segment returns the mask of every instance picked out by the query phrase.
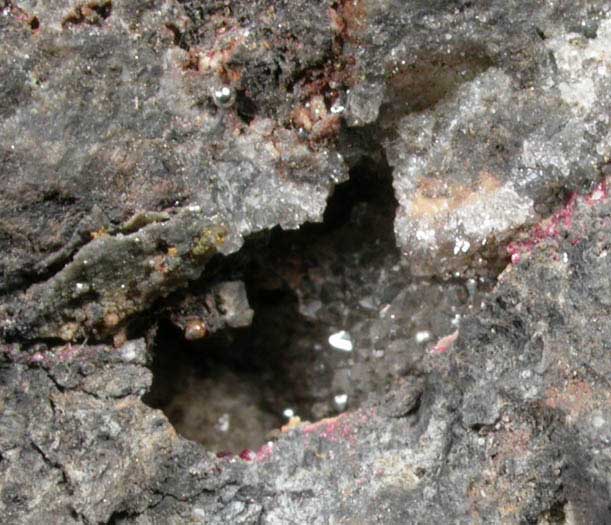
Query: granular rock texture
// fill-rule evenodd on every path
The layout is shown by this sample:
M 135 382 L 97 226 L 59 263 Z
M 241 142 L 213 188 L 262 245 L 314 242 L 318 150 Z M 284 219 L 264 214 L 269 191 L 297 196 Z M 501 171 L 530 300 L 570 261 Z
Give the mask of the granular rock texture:
M 0 0 L 0 523 L 347 524 L 463 523 L 608 524 L 611 518 L 611 203 L 607 190 L 611 175 L 611 9 L 606 1 L 316 0 L 273 1 L 129 0 Z
M 515 230 L 548 214 L 550 207 L 559 202 L 557 191 L 585 187 L 598 179 L 600 167 L 611 155 L 609 128 L 611 109 L 611 24 L 603 4 L 589 3 L 588 10 L 580 11 L 574 4 L 522 2 L 446 4 L 446 9 L 401 8 L 402 3 L 374 8 L 362 1 L 363 8 L 375 11 L 379 21 L 362 30 L 356 48 L 370 45 L 376 50 L 367 53 L 365 76 L 372 86 L 350 92 L 348 105 L 360 119 L 353 120 L 353 125 L 376 122 L 392 166 L 395 191 L 400 205 L 395 222 L 396 241 L 408 257 L 413 270 L 426 275 L 484 265 L 477 257 L 481 252 L 489 259 Z M 387 24 L 385 8 L 399 14 L 392 24 Z
M 7 523 L 43 523 L 51 517 L 66 523 L 439 523 L 608 523 L 610 518 L 611 426 L 610 292 L 611 205 L 608 199 L 594 207 L 584 203 L 575 210 L 574 229 L 535 247 L 519 265 L 507 268 L 489 299 L 489 308 L 463 319 L 459 336 L 450 350 L 434 353 L 421 351 L 419 360 L 382 395 L 374 396 L 358 410 L 314 423 L 286 427 L 277 441 L 266 444 L 257 451 L 217 457 L 176 435 L 161 412 L 146 407 L 139 399 L 152 378 L 145 366 L 146 350 L 143 340 L 131 340 L 119 348 L 65 345 L 43 354 L 27 354 L 15 346 L 4 347 L 1 430 L 2 514 Z
M 210 253 L 235 251 L 241 244 L 243 235 L 279 224 L 290 229 L 320 218 L 333 183 L 343 180 L 347 173 L 339 154 L 310 146 L 285 122 L 262 114 L 248 124 L 239 117 L 236 103 L 225 105 L 223 86 L 231 94 L 238 88 L 220 74 L 225 71 L 221 63 L 211 71 L 191 68 L 189 54 L 176 43 L 170 28 L 187 16 L 180 5 L 169 2 L 144 3 L 110 2 L 106 17 L 73 15 L 93 8 L 38 2 L 31 6 L 11 3 L 2 10 L 2 121 L 0 134 L 2 167 L 1 238 L 4 255 L 0 268 L 0 291 L 17 297 L 1 327 L 8 337 L 80 339 L 92 334 L 116 331 L 123 321 L 173 289 L 199 276 Z M 270 61 L 275 52 L 253 34 L 250 38 Z M 232 34 L 231 41 L 237 51 L 250 48 L 251 42 Z M 209 27 L 213 32 L 232 32 L 225 22 Z M 302 51 L 313 56 L 322 51 L 312 42 Z M 25 15 L 38 18 L 39 27 L 33 32 Z M 270 95 L 282 99 L 278 85 Z M 297 66 L 286 65 L 288 75 Z

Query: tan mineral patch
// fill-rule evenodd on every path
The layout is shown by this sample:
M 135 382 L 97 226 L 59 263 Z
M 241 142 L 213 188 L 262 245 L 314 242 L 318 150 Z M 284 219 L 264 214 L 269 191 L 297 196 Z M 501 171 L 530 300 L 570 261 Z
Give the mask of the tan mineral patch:
M 390 456 L 378 458 L 373 467 L 373 470 L 377 478 L 385 484 L 390 485 L 398 486 L 404 489 L 410 490 L 415 488 L 419 484 L 420 480 L 411 465 L 406 465 L 401 459 Z
M 498 179 L 488 172 L 481 172 L 473 189 L 462 185 L 449 186 L 445 181 L 433 178 L 422 181 L 416 191 L 409 208 L 409 214 L 413 219 L 434 218 L 444 212 L 450 212 L 482 200 L 499 191 L 502 185 Z
M 563 410 L 566 414 L 567 422 L 574 423 L 582 415 L 588 413 L 592 410 L 592 405 L 596 403 L 596 396 L 590 384 L 582 380 L 574 380 L 561 389 L 555 386 L 550 388 L 546 391 L 545 404 L 550 408 Z M 610 401 L 607 394 L 607 402 Z

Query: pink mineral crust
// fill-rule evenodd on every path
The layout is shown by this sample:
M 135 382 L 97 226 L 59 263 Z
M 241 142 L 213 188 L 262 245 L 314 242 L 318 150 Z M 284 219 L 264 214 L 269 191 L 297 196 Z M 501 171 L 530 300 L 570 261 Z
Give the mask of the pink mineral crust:
M 76 345 L 69 344 L 66 345 L 58 352 L 56 354 L 58 361 L 63 362 L 71 361 L 77 357 L 81 352 L 83 345 L 78 346 Z
M 256 461 L 261 462 L 269 460 L 271 458 L 273 451 L 273 442 L 268 442 L 259 448 L 259 449 L 256 453 Z
M 521 261 L 521 256 L 519 252 L 513 252 L 515 253 L 511 253 L 511 263 L 514 265 L 518 265 Z
M 32 363 L 39 363 L 43 361 L 44 359 L 44 355 L 40 352 L 36 352 L 30 357 L 29 362 Z
M 447 352 L 451 348 L 458 337 L 460 331 L 456 330 L 455 332 L 440 339 L 434 347 L 430 351 L 431 354 L 441 354 Z
M 271 458 L 273 450 L 273 442 L 268 442 L 259 448 L 256 452 L 250 449 L 244 449 L 238 456 L 241 460 L 248 462 L 254 462 L 252 461 L 263 462 L 268 460 Z M 218 458 L 227 459 L 231 459 L 234 455 L 230 452 L 223 451 L 225 452 L 216 453 Z
M 241 459 L 248 462 L 254 461 L 256 458 L 256 453 L 253 451 L 249 449 L 244 449 L 239 455 L 240 459 Z
M 545 241 L 558 238 L 562 233 L 571 229 L 573 225 L 573 216 L 577 206 L 580 203 L 584 203 L 589 206 L 594 206 L 608 199 L 607 180 L 602 180 L 590 194 L 583 196 L 572 193 L 564 207 L 559 210 L 550 217 L 535 225 L 530 231 L 527 237 L 523 239 L 509 243 L 507 250 L 513 265 L 520 264 L 524 255 L 530 253 L 533 248 Z

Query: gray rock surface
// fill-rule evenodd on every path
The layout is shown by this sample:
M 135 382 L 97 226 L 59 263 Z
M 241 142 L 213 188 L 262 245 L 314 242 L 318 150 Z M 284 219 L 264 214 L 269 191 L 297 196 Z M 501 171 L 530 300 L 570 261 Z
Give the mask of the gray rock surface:
M 3 406 L 0 426 L 2 511 L 6 523 L 42 523 L 50 517 L 68 523 L 438 523 L 449 519 L 457 523 L 607 523 L 610 515 L 611 423 L 609 378 L 611 371 L 608 297 L 611 289 L 608 249 L 611 242 L 610 204 L 608 200 L 596 207 L 580 204 L 575 215 L 575 229 L 562 238 L 538 245 L 520 265 L 506 269 L 485 310 L 464 319 L 455 346 L 443 353 L 421 352 L 419 363 L 407 376 L 392 384 L 387 395 L 374 398 L 354 412 L 285 430 L 279 439 L 251 453 L 217 458 L 195 444 L 177 436 L 162 413 L 144 406 L 139 399 L 151 381 L 143 340 L 128 341 L 122 348 L 65 345 L 45 354 L 29 354 L 7 345 L 1 376 Z
M 397 242 L 409 260 L 413 271 L 427 276 L 488 264 L 477 259 L 482 253 L 489 260 L 517 229 L 542 219 L 559 202 L 557 190 L 576 190 L 598 180 L 600 168 L 611 156 L 610 116 L 611 112 L 611 66 L 608 50 L 611 45 L 611 24 L 608 5 L 603 3 L 573 4 L 525 2 L 441 3 L 366 2 L 356 2 L 362 7 L 364 22 L 349 49 L 361 60 L 365 86 L 361 84 L 348 95 L 353 125 L 375 124 L 393 170 L 394 186 L 399 205 L 395 223 Z
M 0 523 L 149 524 L 416 524 L 462 523 L 607 524 L 611 519 L 611 203 L 607 190 L 611 175 L 611 12 L 608 2 L 325 0 L 307 1 L 96 0 L 91 2 L 7 0 L 0 3 L 0 390 Z
M 307 220 L 320 220 L 332 184 L 346 179 L 346 168 L 337 153 L 309 148 L 294 129 L 261 113 L 248 124 L 237 114 L 237 102 L 228 107 L 218 106 L 216 94 L 224 81 L 230 91 L 236 91 L 230 79 L 223 78 L 221 65 L 210 71 L 190 68 L 189 53 L 176 44 L 171 28 L 186 16 L 181 5 L 162 1 L 147 5 L 135 2 L 110 2 L 104 19 L 71 21 L 72 5 L 67 2 L 63 10 L 54 3 L 38 2 L 31 6 L 11 3 L 2 10 L 2 90 L 4 103 L 0 150 L 2 154 L 2 258 L 0 290 L 17 297 L 2 327 L 7 334 L 73 340 L 120 326 L 123 320 L 149 306 L 155 299 L 199 276 L 211 251 L 227 253 L 239 249 L 244 235 L 279 224 L 294 229 Z M 253 36 L 230 37 L 239 52 L 258 40 Z M 40 26 L 33 32 L 26 18 L 36 16 Z M 270 61 L 274 51 L 267 50 L 260 59 Z M 168 257 L 168 247 L 177 249 Z M 281 98 L 278 85 L 274 96 Z

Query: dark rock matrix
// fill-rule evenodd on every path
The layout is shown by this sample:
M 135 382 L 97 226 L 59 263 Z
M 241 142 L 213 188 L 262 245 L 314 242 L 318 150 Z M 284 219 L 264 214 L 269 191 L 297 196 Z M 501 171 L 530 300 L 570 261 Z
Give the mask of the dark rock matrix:
M 611 525 L 611 93 L 611 6 L 604 0 L 209 0 L 0 0 L 0 524 L 248 524 L 267 525 L 470 524 Z

